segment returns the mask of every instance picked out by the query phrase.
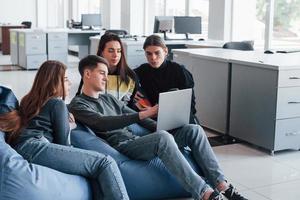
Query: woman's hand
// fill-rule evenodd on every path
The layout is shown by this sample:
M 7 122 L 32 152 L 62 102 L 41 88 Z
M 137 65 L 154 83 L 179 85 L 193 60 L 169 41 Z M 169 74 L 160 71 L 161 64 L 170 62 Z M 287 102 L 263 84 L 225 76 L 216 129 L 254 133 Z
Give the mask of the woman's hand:
M 75 119 L 72 113 L 69 113 L 69 123 L 70 129 L 75 129 L 77 126 L 75 122 Z
M 144 111 L 151 107 L 151 104 L 148 99 L 144 98 L 146 97 L 144 96 L 138 91 L 137 91 L 134 98 L 135 102 L 136 102 L 135 105 L 140 111 Z

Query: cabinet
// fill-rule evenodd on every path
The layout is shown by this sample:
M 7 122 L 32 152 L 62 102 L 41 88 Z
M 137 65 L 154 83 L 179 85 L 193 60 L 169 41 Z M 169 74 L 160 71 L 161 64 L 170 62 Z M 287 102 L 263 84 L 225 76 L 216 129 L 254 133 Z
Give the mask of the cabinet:
M 211 56 L 210 50 L 197 50 L 193 49 L 187 50 L 183 50 L 174 50 L 173 55 L 174 61 L 184 65 L 191 72 L 193 76 L 194 82 L 194 89 L 196 100 L 196 108 L 197 112 L 196 115 L 199 120 L 201 125 L 208 128 L 216 131 L 220 133 L 227 134 L 228 129 L 229 97 L 229 93 L 230 89 L 229 80 L 230 66 L 226 59 L 219 58 L 217 59 Z M 218 52 L 213 51 L 214 54 Z
M 232 63 L 231 109 L 230 112 L 230 135 L 267 149 L 272 152 L 287 149 L 300 149 L 300 69 L 277 70 Z
M 194 78 L 195 84 L 196 106 L 201 125 L 208 127 L 219 132 L 223 133 L 226 126 L 225 133 L 242 140 L 261 147 L 271 151 L 272 154 L 276 151 L 288 149 L 300 149 L 300 53 L 282 54 L 265 54 L 259 51 L 243 51 L 223 49 L 188 49 L 184 50 L 174 50 L 175 61 L 184 64 L 192 73 Z
M 136 41 L 133 39 L 122 39 L 125 51 L 125 54 L 129 67 L 133 69 L 138 67 L 142 64 L 147 62 L 143 48 L 143 46 L 144 40 L 140 39 Z
M 54 32 L 47 32 L 47 52 L 48 60 L 56 60 L 60 61 L 65 64 L 67 64 L 68 50 L 68 36 L 67 32 L 56 32 L 52 31 Z
M 18 37 L 18 29 L 10 29 L 10 49 L 11 59 L 12 65 L 19 65 L 19 58 L 18 54 L 19 56 L 18 50 L 19 46 Z
M 24 25 L 1 25 L 0 28 L 1 28 L 2 40 L 2 45 L 1 47 L 3 56 L 4 55 L 9 55 L 10 53 L 10 34 L 9 30 L 14 29 L 20 28 L 24 28 Z
M 29 69 L 35 69 L 39 68 L 42 63 L 47 60 L 46 47 L 46 33 L 41 31 L 36 31 L 28 29 L 29 30 L 25 30 L 19 31 L 18 36 L 19 47 L 18 51 L 19 55 L 19 65 L 24 68 Z

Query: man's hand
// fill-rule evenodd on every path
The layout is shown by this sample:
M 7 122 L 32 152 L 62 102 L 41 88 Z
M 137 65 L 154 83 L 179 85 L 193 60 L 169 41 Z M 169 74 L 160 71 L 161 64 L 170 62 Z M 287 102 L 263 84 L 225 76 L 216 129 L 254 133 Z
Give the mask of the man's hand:
M 146 110 L 139 112 L 139 116 L 140 120 L 142 120 L 146 118 L 152 117 L 156 117 L 158 112 L 158 104 L 156 105 L 155 106 L 146 108 Z

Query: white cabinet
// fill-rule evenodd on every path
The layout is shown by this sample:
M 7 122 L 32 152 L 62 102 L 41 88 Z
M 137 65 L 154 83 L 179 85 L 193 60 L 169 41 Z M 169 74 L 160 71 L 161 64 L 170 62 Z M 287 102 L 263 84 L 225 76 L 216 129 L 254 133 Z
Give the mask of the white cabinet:
M 24 68 L 29 69 L 35 69 L 39 68 L 42 63 L 47 60 L 46 47 L 46 33 L 45 33 L 41 31 L 35 31 L 28 29 L 29 30 L 25 30 L 19 31 L 18 36 L 18 42 L 19 46 L 18 50 L 19 56 L 19 65 Z
M 18 29 L 11 29 L 9 30 L 10 32 L 10 49 L 11 59 L 12 65 L 17 65 L 19 64 L 18 47 L 19 49 L 18 44 L 19 46 L 18 41 Z
M 299 70 L 283 70 L 269 69 L 232 63 L 231 103 L 230 118 L 230 135 L 267 149 L 272 152 L 287 149 L 300 149 L 300 91 L 299 80 L 294 77 L 299 77 Z
M 137 41 L 133 39 L 122 39 L 125 51 L 125 55 L 127 59 L 127 64 L 128 62 L 129 67 L 133 69 L 138 67 L 142 64 L 147 62 L 143 48 L 144 39 L 138 39 Z
M 174 61 L 184 65 L 188 70 L 192 73 L 194 81 L 194 89 L 196 100 L 196 108 L 197 112 L 196 115 L 199 120 L 201 125 L 208 128 L 216 131 L 220 133 L 226 134 L 228 129 L 228 115 L 229 109 L 228 105 L 229 93 L 229 63 L 225 60 L 219 59 L 215 59 L 211 57 L 201 56 L 197 56 L 197 54 L 190 54 L 183 50 L 175 50 L 173 54 Z
M 67 64 L 68 50 L 68 36 L 67 32 L 47 32 L 47 50 L 48 60 L 56 60 L 60 61 L 65 64 Z

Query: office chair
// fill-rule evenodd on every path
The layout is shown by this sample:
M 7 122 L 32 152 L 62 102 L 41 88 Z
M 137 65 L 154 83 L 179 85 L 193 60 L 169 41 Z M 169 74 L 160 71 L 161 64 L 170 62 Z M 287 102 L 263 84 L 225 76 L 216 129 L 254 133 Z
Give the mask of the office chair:
M 119 36 L 120 37 L 125 37 L 129 34 L 128 33 L 126 30 L 122 29 L 109 29 L 108 31 L 107 29 L 105 33 L 109 33 L 107 32 L 113 33 Z
M 252 51 L 254 50 L 253 46 L 254 45 L 247 41 L 243 41 L 241 42 L 228 42 L 224 44 L 222 48 L 227 49 L 233 49 L 247 51 Z
M 30 30 L 32 23 L 33 22 L 27 21 L 23 21 L 21 24 L 25 26 L 25 28 L 29 28 Z

